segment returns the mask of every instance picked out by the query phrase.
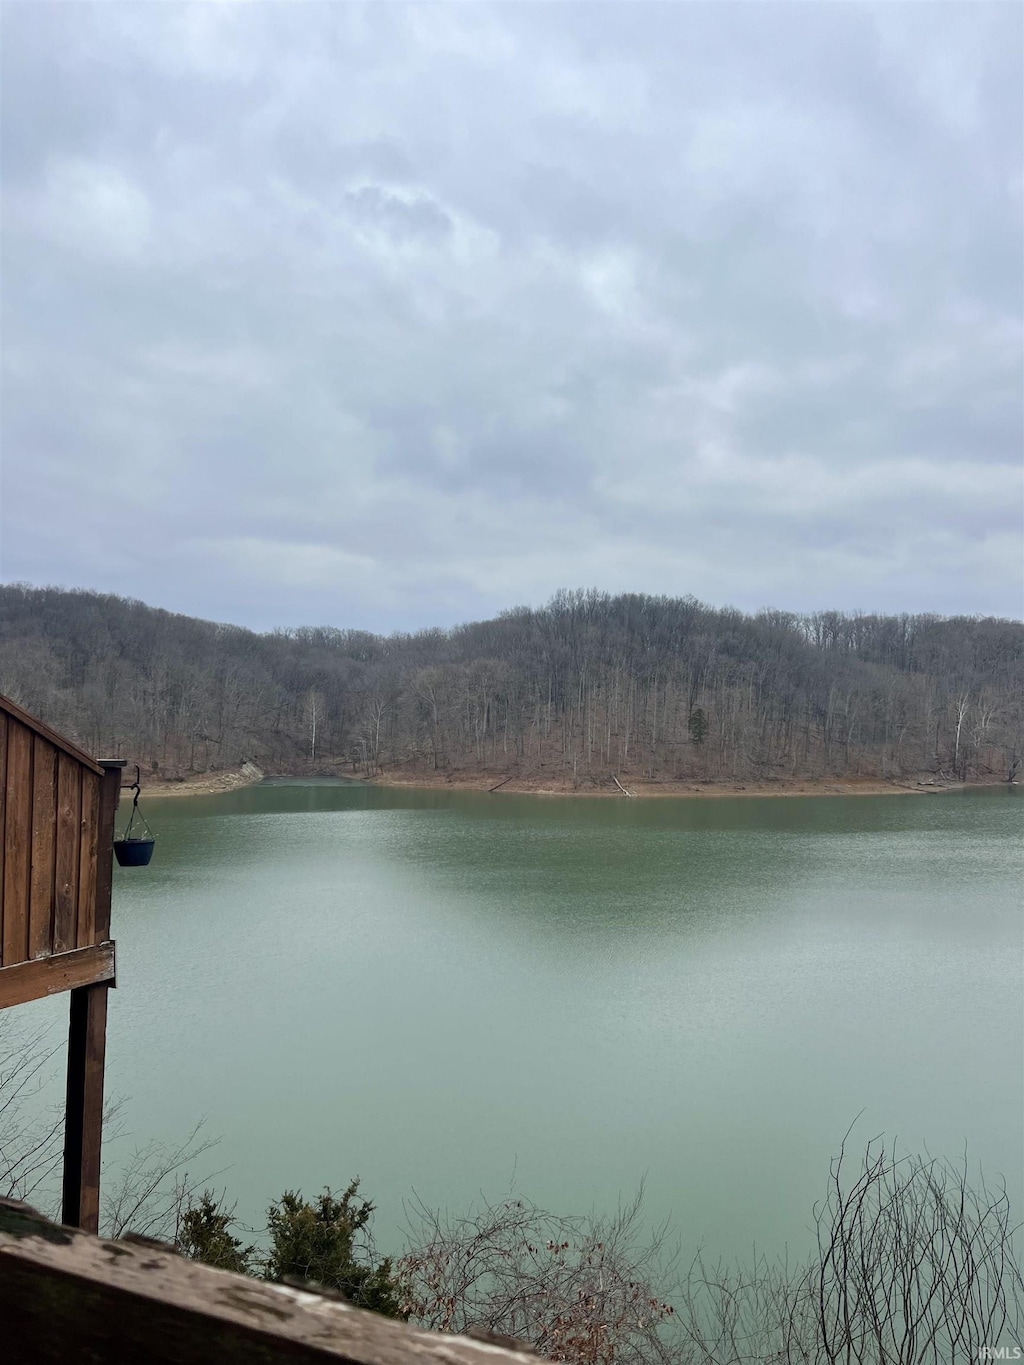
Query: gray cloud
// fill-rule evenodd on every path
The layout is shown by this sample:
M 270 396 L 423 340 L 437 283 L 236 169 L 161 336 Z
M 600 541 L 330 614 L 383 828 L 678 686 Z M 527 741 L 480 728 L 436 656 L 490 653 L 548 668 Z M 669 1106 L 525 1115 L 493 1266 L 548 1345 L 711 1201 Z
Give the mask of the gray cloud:
M 175 609 L 263 626 L 320 621 L 388 629 L 475 617 L 569 584 L 679 593 L 732 604 L 1021 613 L 1022 292 L 1022 11 L 1007 5 L 859 6 L 168 5 L 7 6 L 3 58 L 3 576 L 129 592 Z

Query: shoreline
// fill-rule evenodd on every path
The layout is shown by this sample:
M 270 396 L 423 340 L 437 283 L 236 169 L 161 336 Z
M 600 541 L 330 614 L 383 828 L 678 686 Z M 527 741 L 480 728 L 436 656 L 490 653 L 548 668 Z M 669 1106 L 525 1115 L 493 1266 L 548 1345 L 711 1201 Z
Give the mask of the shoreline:
M 268 775 L 254 763 L 244 763 L 240 768 L 195 775 L 178 781 L 151 777 L 143 783 L 143 799 L 161 799 L 165 797 L 183 797 L 218 794 L 258 784 Z
M 622 784 L 630 796 L 638 799 L 758 797 L 924 795 L 963 791 L 970 787 L 1007 785 L 998 778 L 963 783 L 938 779 L 929 774 L 889 780 L 874 777 L 852 778 L 785 778 L 771 781 L 677 780 L 624 779 Z M 443 790 L 515 795 L 627 799 L 611 775 L 599 783 L 593 779 L 574 788 L 571 779 L 561 780 L 541 775 L 510 776 L 503 779 L 500 773 L 432 774 L 403 768 L 368 778 L 336 773 L 340 780 L 371 786 L 439 791 Z M 324 776 L 331 774 L 267 773 L 251 762 L 238 769 L 197 775 L 181 780 L 150 780 L 144 788 L 144 798 L 155 799 L 215 795 L 258 784 L 266 778 Z
M 365 780 L 371 785 L 429 790 L 473 791 L 496 794 L 626 799 L 627 795 L 636 799 L 757 797 L 923 795 L 965 790 L 968 786 L 1005 785 L 986 782 L 966 783 L 910 778 L 889 781 L 877 778 L 824 778 L 780 779 L 775 781 L 673 780 L 623 779 L 624 793 L 610 777 L 599 785 L 592 781 L 574 788 L 571 780 L 558 781 L 534 776 L 502 780 L 499 775 L 497 790 L 493 775 L 466 774 L 453 778 L 396 771 Z

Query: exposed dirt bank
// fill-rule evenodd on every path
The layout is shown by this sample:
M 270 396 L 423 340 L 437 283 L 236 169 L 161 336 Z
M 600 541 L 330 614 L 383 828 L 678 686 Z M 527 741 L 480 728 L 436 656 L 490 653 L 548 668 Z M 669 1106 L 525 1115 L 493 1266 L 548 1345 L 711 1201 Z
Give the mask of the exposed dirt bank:
M 264 773 L 256 764 L 244 763 L 241 768 L 192 776 L 179 780 L 169 780 L 151 776 L 143 779 L 143 796 L 153 798 L 217 794 L 257 783 L 265 777 Z
M 964 790 L 965 786 L 1005 784 L 994 776 L 965 784 L 921 773 L 887 781 L 876 777 L 779 779 L 767 781 L 675 780 L 653 781 L 619 775 L 623 787 L 634 797 L 838 796 L 924 794 Z M 542 773 L 510 775 L 469 771 L 436 773 L 413 769 L 394 769 L 370 779 L 359 779 L 348 772 L 338 775 L 350 780 L 367 780 L 373 785 L 438 790 L 456 790 L 519 794 L 624 798 L 613 777 L 580 779 L 575 787 L 571 778 Z M 151 777 L 144 781 L 144 795 L 153 798 L 217 794 L 257 783 L 267 775 L 256 765 L 248 762 L 239 769 L 193 776 L 176 781 Z M 303 777 L 307 773 L 273 775 Z
M 967 784 L 939 779 L 929 774 L 888 781 L 873 777 L 859 778 L 783 779 L 759 782 L 751 779 L 740 782 L 709 780 L 651 781 L 620 776 L 621 785 L 634 797 L 688 797 L 870 795 L 922 794 L 964 790 L 965 785 L 1003 785 L 996 779 Z M 377 776 L 373 781 L 378 785 L 442 789 L 546 795 L 624 797 L 613 778 L 581 780 L 574 786 L 572 779 L 540 774 L 517 776 L 504 780 L 500 774 L 457 773 L 437 774 L 396 769 Z

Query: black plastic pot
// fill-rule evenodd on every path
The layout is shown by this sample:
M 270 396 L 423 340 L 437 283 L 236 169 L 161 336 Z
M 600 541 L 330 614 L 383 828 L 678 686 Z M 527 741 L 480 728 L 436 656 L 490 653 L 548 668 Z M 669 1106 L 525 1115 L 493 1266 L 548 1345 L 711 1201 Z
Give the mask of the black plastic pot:
M 150 863 L 155 845 L 155 838 L 125 838 L 114 841 L 113 846 L 115 856 L 119 865 L 123 867 L 134 867 L 145 866 Z

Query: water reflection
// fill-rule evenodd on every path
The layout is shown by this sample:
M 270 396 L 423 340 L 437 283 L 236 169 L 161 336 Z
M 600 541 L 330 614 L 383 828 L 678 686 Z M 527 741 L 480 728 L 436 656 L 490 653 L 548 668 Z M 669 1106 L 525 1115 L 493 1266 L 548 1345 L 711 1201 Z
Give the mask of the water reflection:
M 273 782 L 216 797 L 149 802 L 159 853 L 147 872 L 118 873 L 115 909 L 120 984 L 111 1013 L 111 1087 L 132 1094 L 131 1115 L 140 1134 L 178 1135 L 204 1112 L 234 1168 L 225 1179 L 249 1218 L 285 1186 L 339 1183 L 359 1171 L 379 1205 L 383 1239 L 395 1238 L 409 1189 L 454 1208 L 505 1186 L 514 1167 L 524 1191 L 565 1211 L 610 1206 L 646 1172 L 654 1212 L 673 1212 L 689 1238 L 725 1254 L 801 1241 L 836 1143 L 861 1108 L 866 1127 L 956 1155 L 966 1141 L 989 1169 L 1019 1180 L 1022 1045 L 1017 877 L 1018 793 L 869 798 L 552 799 L 309 782 Z

